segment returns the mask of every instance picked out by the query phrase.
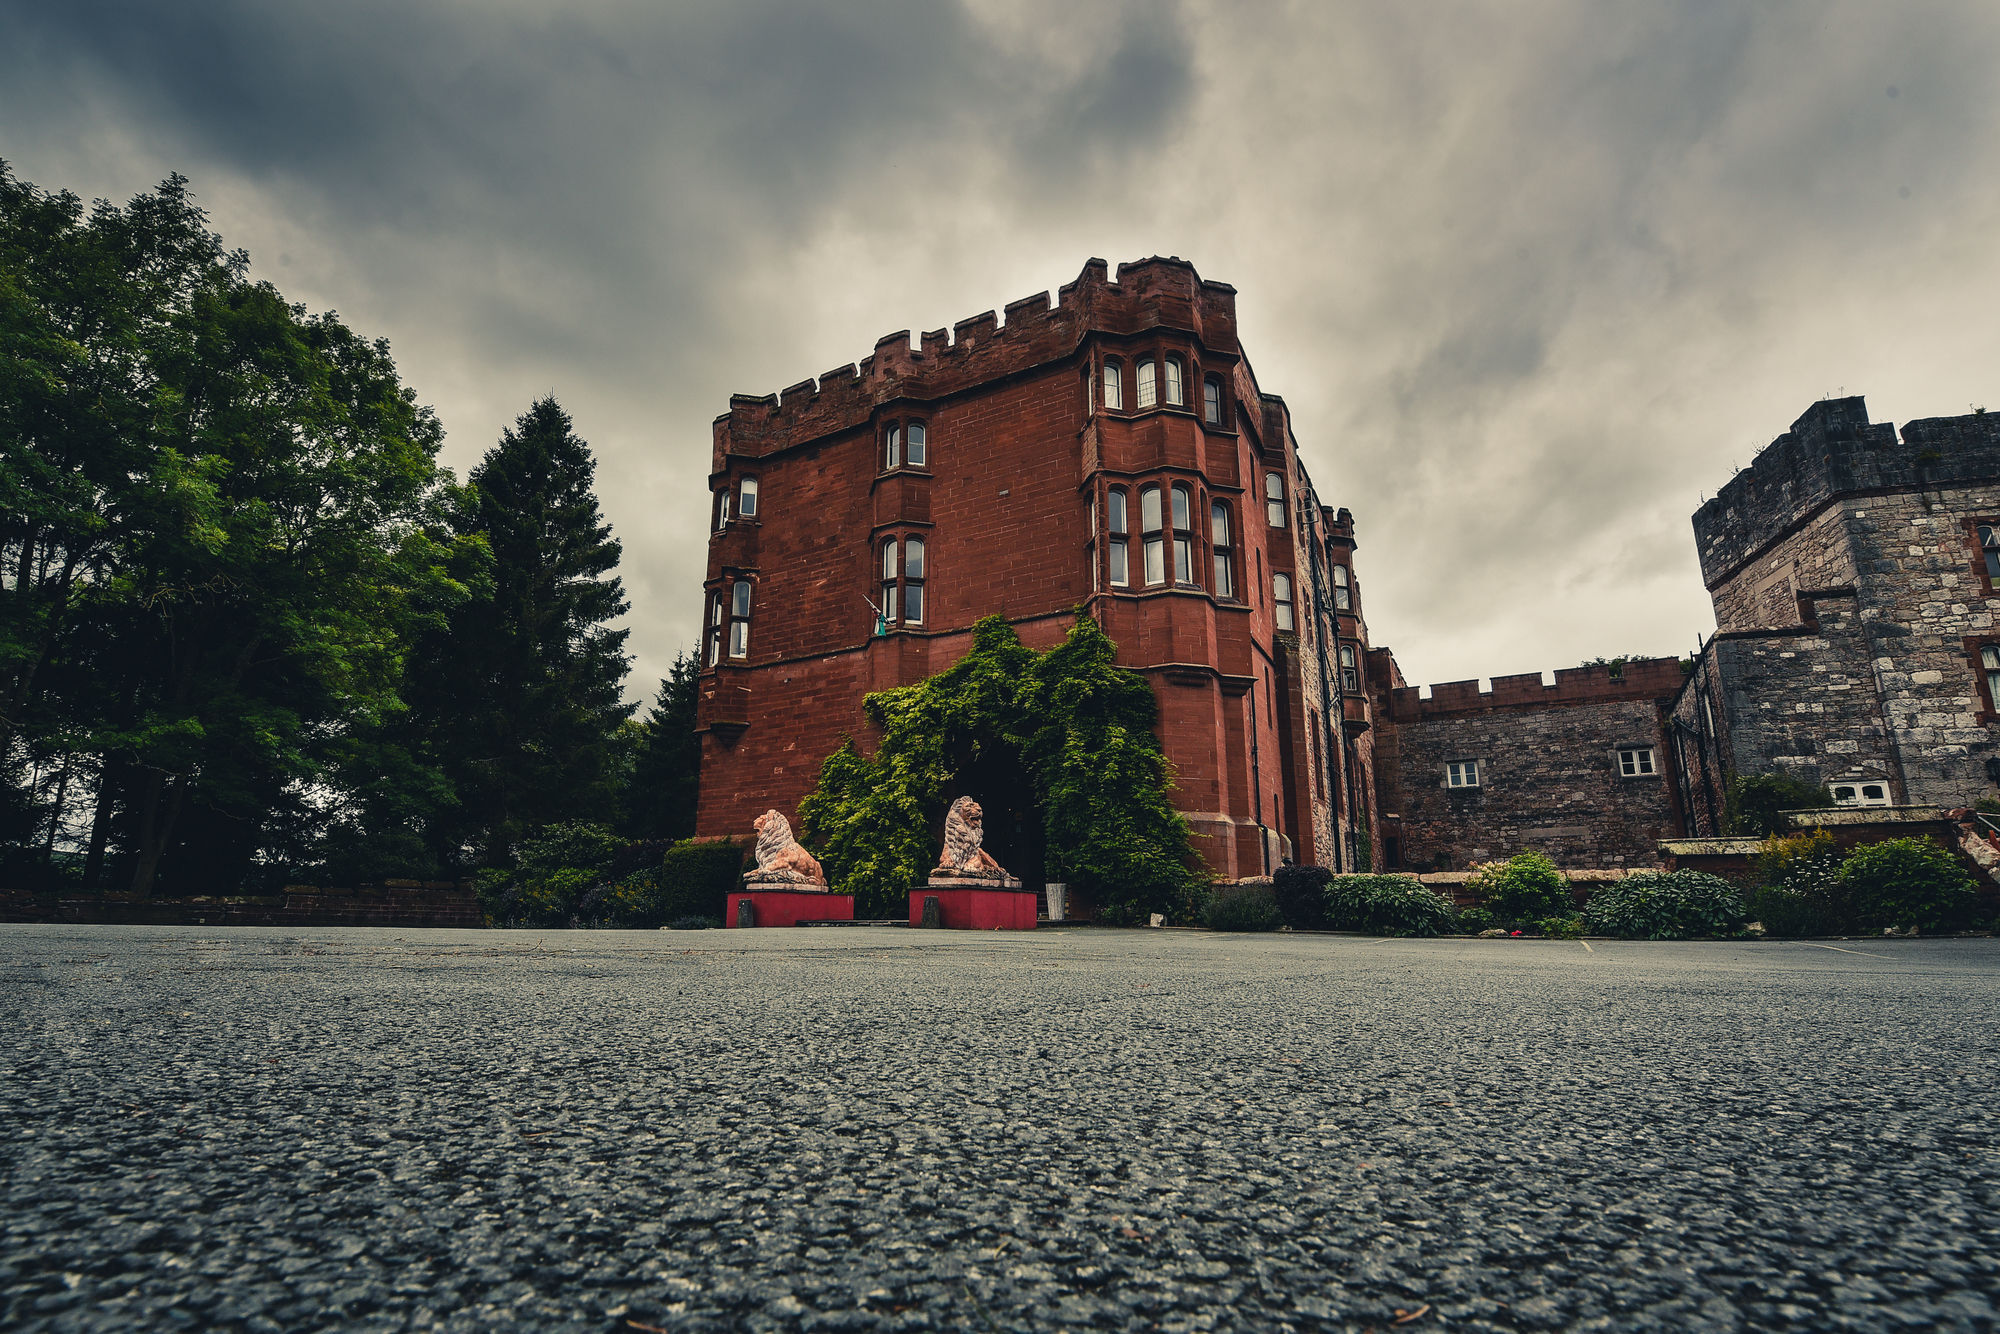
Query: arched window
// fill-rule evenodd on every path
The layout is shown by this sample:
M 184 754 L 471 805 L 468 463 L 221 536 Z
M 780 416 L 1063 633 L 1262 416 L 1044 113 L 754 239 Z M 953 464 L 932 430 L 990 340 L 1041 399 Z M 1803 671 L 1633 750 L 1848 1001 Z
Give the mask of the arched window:
M 1290 631 L 1295 629 L 1292 580 L 1290 575 L 1282 572 L 1273 572 L 1273 583 L 1274 620 L 1277 630 Z
M 1282 528 L 1286 526 L 1286 510 L 1283 475 L 1276 472 L 1267 472 L 1265 476 L 1265 486 L 1267 521 L 1269 527 Z
M 1222 388 L 1220 380 L 1215 376 L 1205 377 L 1203 384 L 1203 409 L 1205 421 L 1211 424 L 1221 425 L 1222 417 Z
M 1176 357 L 1166 357 L 1163 362 L 1165 403 L 1172 406 L 1184 406 L 1185 400 L 1184 393 L 1182 364 Z
M 1140 490 L 1141 523 L 1145 582 L 1149 586 L 1165 583 L 1165 557 L 1161 493 L 1158 485 L 1147 485 Z
M 1129 587 L 1129 580 L 1127 491 L 1121 487 L 1111 487 L 1107 494 L 1107 546 L 1109 583 L 1113 587 Z
M 884 470 L 892 470 L 901 466 L 902 457 L 901 446 L 901 426 L 893 423 L 887 428 L 884 438 Z
M 1185 586 L 1196 586 L 1198 582 L 1194 577 L 1195 561 L 1195 540 L 1191 517 L 1193 506 L 1192 490 L 1188 485 L 1176 483 L 1171 490 L 1171 511 L 1174 547 L 1174 578 L 1176 583 Z
M 899 619 L 897 542 L 893 537 L 885 541 L 881 549 L 881 588 L 882 598 L 880 606 L 881 615 L 885 625 L 894 625 Z
M 1103 396 L 1105 408 L 1109 410 L 1122 410 L 1122 379 L 1119 364 L 1114 361 L 1108 361 L 1104 364 L 1103 375 Z
M 739 579 L 734 582 L 730 615 L 730 627 L 729 654 L 730 658 L 746 658 L 748 653 L 751 606 L 751 582 Z
M 1351 610 L 1351 576 L 1347 567 L 1336 563 L 1332 568 L 1333 594 L 1336 610 L 1347 611 Z
M 1350 694 L 1358 694 L 1361 689 L 1355 648 L 1350 645 L 1341 645 L 1339 651 L 1341 686 L 1343 692 Z
M 710 617 L 707 632 L 707 664 L 710 668 L 716 666 L 720 656 L 723 632 L 724 610 L 724 601 L 722 593 L 718 591 L 710 596 Z
M 715 527 L 718 532 L 727 527 L 730 520 L 731 498 L 731 493 L 726 484 L 723 488 L 716 492 L 715 517 Z
M 926 546 L 923 538 L 911 536 L 904 540 L 904 569 L 903 614 L 904 623 L 910 625 L 922 625 L 924 620 L 926 557 Z
M 758 480 L 752 476 L 740 479 L 738 510 L 740 517 L 747 519 L 757 517 L 758 513 L 759 485 Z
M 906 460 L 909 466 L 922 468 L 927 466 L 927 434 L 925 425 L 920 422 L 909 422 L 907 426 L 907 447 Z
M 1976 528 L 1985 564 L 1985 572 L 1990 583 L 2000 588 L 2000 526 L 1981 524 Z
M 1217 597 L 1233 599 L 1233 550 L 1230 530 L 1229 511 L 1224 503 L 1216 502 L 1211 507 L 1211 542 L 1213 549 L 1214 582 L 1212 586 Z
M 1135 384 L 1136 406 L 1139 410 L 1155 406 L 1157 389 L 1154 362 L 1150 359 L 1142 359 L 1135 366 Z

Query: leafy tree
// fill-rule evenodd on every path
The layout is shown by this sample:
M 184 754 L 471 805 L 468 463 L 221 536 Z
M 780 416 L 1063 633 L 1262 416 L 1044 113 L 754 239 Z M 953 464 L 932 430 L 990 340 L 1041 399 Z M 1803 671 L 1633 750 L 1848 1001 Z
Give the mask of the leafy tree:
M 623 806 L 623 826 L 628 838 L 679 840 L 693 835 L 699 790 L 700 738 L 695 734 L 699 660 L 692 651 L 678 656 L 645 718 L 630 725 L 635 733 L 632 759 Z
M 629 660 L 622 650 L 629 632 L 604 624 L 629 609 L 616 569 L 621 553 L 594 495 L 595 459 L 553 396 L 536 401 L 474 469 L 454 499 L 453 525 L 461 538 L 482 538 L 491 554 L 491 597 L 466 603 L 427 651 L 411 696 L 417 724 L 452 782 L 457 804 L 453 844 L 474 843 L 489 866 L 506 864 L 516 841 L 541 826 L 596 817 L 617 807 L 621 769 L 620 729 L 635 708 L 621 697 Z
M 0 170 L 0 553 L 11 573 L 0 596 L 0 744 L 16 776 L 26 764 L 54 769 L 63 801 L 90 794 L 88 879 L 118 852 L 129 888 L 147 894 L 168 868 L 181 885 L 231 885 L 256 865 L 309 856 L 316 830 L 354 794 L 355 738 L 398 710 L 407 628 L 418 604 L 458 598 L 436 522 L 445 475 L 434 464 L 441 428 L 399 381 L 385 343 L 359 337 L 330 314 L 312 317 L 248 275 L 248 257 L 225 251 L 177 175 L 123 209 L 40 192 Z

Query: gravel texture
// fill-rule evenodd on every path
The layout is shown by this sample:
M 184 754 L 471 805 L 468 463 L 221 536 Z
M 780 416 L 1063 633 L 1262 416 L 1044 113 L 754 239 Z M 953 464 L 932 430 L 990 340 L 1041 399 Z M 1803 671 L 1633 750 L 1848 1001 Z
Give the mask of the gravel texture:
M 2000 1326 L 2000 940 L 1702 944 L 1440 941 L 1074 929 L 1005 936 L 865 928 L 651 934 L 0 926 L 0 1326 L 10 1330 L 1142 1328 L 1990 1330 Z

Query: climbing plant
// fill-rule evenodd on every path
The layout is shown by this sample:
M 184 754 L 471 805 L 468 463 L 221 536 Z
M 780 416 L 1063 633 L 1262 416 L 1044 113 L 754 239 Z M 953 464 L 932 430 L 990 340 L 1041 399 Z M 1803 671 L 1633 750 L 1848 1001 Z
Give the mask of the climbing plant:
M 1028 649 L 1002 617 L 988 616 L 975 624 L 973 646 L 962 660 L 926 681 L 866 696 L 863 712 L 883 733 L 874 755 L 864 757 L 849 737 L 823 762 L 819 785 L 799 806 L 804 841 L 823 861 L 834 889 L 855 894 L 862 916 L 896 912 L 936 859 L 932 837 L 955 774 L 999 753 L 1019 760 L 1043 815 L 1046 873 L 1092 899 L 1111 920 L 1137 920 L 1154 911 L 1185 921 L 1199 913 L 1202 885 L 1186 824 L 1168 800 L 1172 780 L 1154 728 L 1158 701 L 1140 676 L 1115 664 L 1116 646 L 1088 615 L 1079 614 L 1064 642 L 1044 653 Z

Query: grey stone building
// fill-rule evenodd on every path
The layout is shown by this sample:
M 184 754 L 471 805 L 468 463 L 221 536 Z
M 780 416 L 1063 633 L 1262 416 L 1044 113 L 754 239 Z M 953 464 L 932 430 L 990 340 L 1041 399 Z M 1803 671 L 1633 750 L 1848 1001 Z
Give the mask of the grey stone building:
M 1698 552 L 1719 625 L 1671 709 L 1669 756 L 1691 834 L 1717 831 L 1728 776 L 1780 773 L 1831 786 L 1842 804 L 1966 805 L 1996 790 L 1987 766 L 2000 752 L 1994 688 L 2000 684 L 2000 639 L 1993 613 L 2000 604 L 2000 416 L 1982 413 L 1893 424 L 1870 422 L 1862 397 L 1817 402 L 1693 516 Z

